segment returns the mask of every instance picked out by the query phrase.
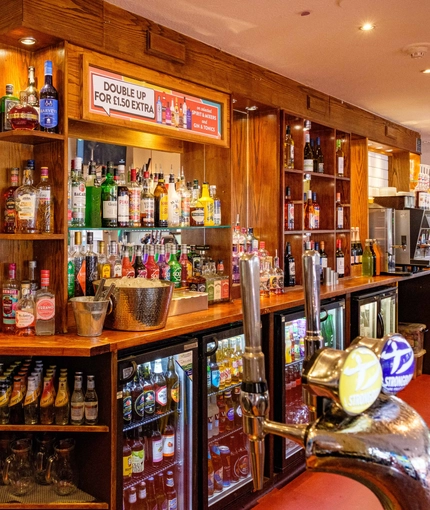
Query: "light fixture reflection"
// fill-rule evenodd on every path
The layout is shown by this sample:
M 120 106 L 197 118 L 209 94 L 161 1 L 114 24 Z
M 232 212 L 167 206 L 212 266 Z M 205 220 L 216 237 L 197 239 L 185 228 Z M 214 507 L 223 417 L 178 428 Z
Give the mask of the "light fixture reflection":
M 365 31 L 369 31 L 374 29 L 375 27 L 375 25 L 369 22 L 367 22 L 360 26 L 360 30 Z
M 28 46 L 34 45 L 37 42 L 35 38 L 31 36 L 27 36 L 29 37 L 24 37 L 20 39 L 21 44 Z
M 258 106 L 254 105 L 250 106 L 246 106 L 245 109 L 249 111 L 254 111 L 258 109 Z
M 429 69 L 425 69 L 421 72 L 424 74 L 430 74 L 430 68 Z

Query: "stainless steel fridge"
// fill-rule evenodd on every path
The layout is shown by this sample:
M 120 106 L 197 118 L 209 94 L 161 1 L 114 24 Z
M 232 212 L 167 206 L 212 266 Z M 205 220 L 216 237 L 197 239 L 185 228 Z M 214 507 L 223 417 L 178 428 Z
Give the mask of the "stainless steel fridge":
M 197 462 L 198 435 L 197 404 L 197 396 L 199 375 L 198 364 L 198 343 L 196 339 L 181 342 L 170 340 L 173 345 L 162 348 L 151 347 L 145 350 L 132 349 L 120 352 L 118 362 L 117 412 L 118 416 L 117 481 L 117 509 L 129 508 L 132 503 L 146 494 L 148 508 L 190 510 L 198 509 Z M 152 494 L 155 490 L 155 505 Z
M 358 336 L 365 336 L 373 338 L 382 338 L 383 336 L 397 331 L 398 321 L 397 307 L 398 297 L 397 288 L 389 287 L 383 287 L 370 292 L 358 293 L 352 295 L 351 304 L 351 338 Z
M 297 424 L 309 422 L 308 408 L 304 403 L 302 398 L 301 375 L 304 356 L 304 338 L 306 334 L 306 321 L 303 307 L 276 313 L 275 316 L 275 359 L 277 363 L 274 369 L 274 377 L 275 393 L 274 400 L 277 404 L 274 408 L 274 421 Z M 344 349 L 345 309 L 345 299 L 330 299 L 321 302 L 321 333 L 325 341 L 325 346 L 337 349 Z M 279 471 L 302 469 L 304 464 L 304 450 L 293 441 L 275 436 L 274 457 L 275 468 Z

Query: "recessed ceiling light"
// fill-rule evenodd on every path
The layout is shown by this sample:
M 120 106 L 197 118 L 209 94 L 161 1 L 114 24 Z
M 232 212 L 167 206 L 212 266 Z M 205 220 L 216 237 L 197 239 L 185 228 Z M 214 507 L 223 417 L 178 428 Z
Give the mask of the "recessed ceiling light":
M 386 149 L 386 152 L 393 152 L 393 149 Z
M 258 106 L 254 105 L 252 106 L 248 106 L 244 108 L 249 111 L 254 111 L 258 109 Z
M 361 27 L 360 25 L 360 30 L 365 31 L 369 31 L 374 29 L 375 27 L 376 26 L 372 23 L 368 22 L 369 23 L 364 23 Z
M 21 44 L 29 46 L 33 45 L 37 42 L 35 38 L 31 36 L 27 36 L 29 37 L 24 37 L 19 40 L 21 43 Z
M 425 69 L 422 71 L 421 72 L 425 74 L 430 74 L 430 69 Z
M 379 150 L 382 150 L 384 148 L 381 146 L 375 147 Z

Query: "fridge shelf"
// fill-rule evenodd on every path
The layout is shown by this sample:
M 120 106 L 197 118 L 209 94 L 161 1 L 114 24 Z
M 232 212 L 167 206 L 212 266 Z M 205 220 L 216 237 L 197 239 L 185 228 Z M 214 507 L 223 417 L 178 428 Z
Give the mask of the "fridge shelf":
M 227 391 L 233 390 L 235 388 L 241 386 L 241 380 L 240 382 L 230 385 L 229 386 L 224 388 L 221 390 L 216 391 L 208 393 L 207 396 L 208 397 L 215 395 L 218 395 Z
M 133 422 L 129 425 L 123 426 L 123 432 L 126 432 L 130 430 L 134 429 L 138 427 L 158 420 L 164 417 L 166 417 L 172 414 L 177 413 L 178 415 L 182 412 L 179 410 L 171 410 L 167 412 L 162 414 L 158 414 L 153 416 L 149 418 L 145 418 L 138 422 Z
M 252 480 L 251 475 L 246 476 L 248 477 L 242 478 L 236 482 L 231 482 L 229 486 L 224 488 L 224 490 L 219 492 L 214 493 L 213 495 L 208 497 L 208 505 L 209 507 L 215 504 L 225 498 L 227 491 L 232 492 L 247 484 Z
M 217 442 L 222 442 L 222 440 L 236 433 L 242 433 L 242 426 L 238 427 L 237 427 L 232 430 L 221 433 L 214 437 L 212 437 L 208 440 L 208 444 L 209 446 Z
M 138 477 L 132 478 L 132 481 L 124 482 L 123 489 L 125 490 L 131 487 L 135 486 L 141 482 L 146 480 L 149 477 L 154 477 L 158 474 L 169 470 L 173 470 L 176 465 L 179 465 L 179 462 L 175 460 L 171 461 L 167 461 L 163 460 L 163 462 L 157 467 L 145 465 L 144 473 L 143 473 Z

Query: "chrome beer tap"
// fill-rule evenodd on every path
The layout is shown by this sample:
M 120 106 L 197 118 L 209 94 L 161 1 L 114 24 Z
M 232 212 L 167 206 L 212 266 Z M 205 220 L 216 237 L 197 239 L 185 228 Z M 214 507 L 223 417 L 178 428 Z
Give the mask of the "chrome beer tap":
M 336 473 L 357 480 L 374 492 L 386 510 L 430 510 L 430 437 L 428 428 L 416 411 L 395 396 L 383 394 L 383 372 L 381 366 L 383 359 L 389 361 L 394 373 L 406 373 L 410 368 L 410 357 L 400 356 L 395 334 L 380 340 L 358 338 L 346 351 L 324 348 L 319 328 L 319 266 L 316 252 L 308 249 L 303 256 L 307 329 L 305 341 L 305 358 L 302 380 L 304 396 L 311 410 L 313 421 L 307 424 L 289 425 L 268 420 L 269 400 L 261 342 L 259 275 L 258 257 L 246 253 L 240 261 L 241 283 L 245 340 L 244 366 L 241 399 L 244 430 L 250 440 L 251 468 L 255 491 L 263 488 L 264 436 L 271 433 L 293 440 L 305 448 L 307 470 Z M 390 381 L 404 382 L 404 377 L 391 376 Z M 324 397 L 324 410 L 317 404 Z

